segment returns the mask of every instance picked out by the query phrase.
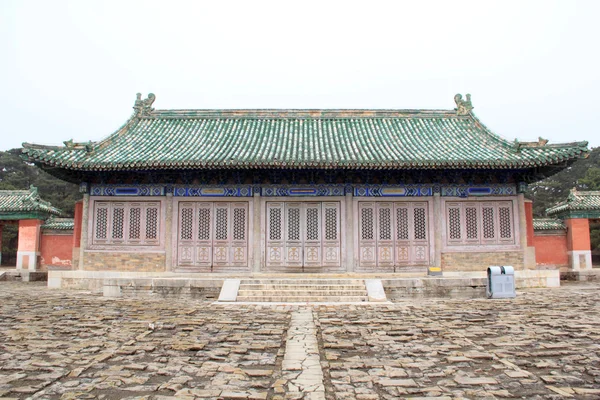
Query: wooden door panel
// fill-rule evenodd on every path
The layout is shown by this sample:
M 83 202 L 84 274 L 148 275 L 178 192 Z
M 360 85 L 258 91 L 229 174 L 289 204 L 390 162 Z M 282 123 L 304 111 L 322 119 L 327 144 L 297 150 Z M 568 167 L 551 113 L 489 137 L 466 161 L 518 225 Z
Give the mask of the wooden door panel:
M 248 202 L 181 202 L 179 206 L 178 227 L 178 247 L 177 264 L 189 270 L 208 271 L 215 267 L 219 267 L 220 272 L 230 267 L 248 267 Z
M 359 202 L 358 212 L 359 242 L 359 263 L 361 268 L 373 268 L 378 267 L 385 268 L 429 264 L 429 238 L 428 202 Z

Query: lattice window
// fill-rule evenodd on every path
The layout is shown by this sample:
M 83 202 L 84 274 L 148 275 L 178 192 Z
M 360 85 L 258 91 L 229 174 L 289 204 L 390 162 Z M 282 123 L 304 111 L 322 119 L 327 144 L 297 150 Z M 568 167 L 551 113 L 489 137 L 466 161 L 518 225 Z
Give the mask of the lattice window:
M 140 240 L 141 228 L 141 208 L 136 207 L 130 209 L 129 218 L 129 239 L 136 240 Z
M 95 203 L 96 211 L 94 215 L 92 244 L 148 245 L 154 245 L 158 244 L 159 228 L 160 222 L 159 203 L 133 202 L 123 202 L 99 201 Z
M 383 208 L 383 207 L 379 209 L 379 240 L 391 240 L 391 212 L 390 208 Z
M 452 203 L 447 205 L 448 245 L 509 245 L 514 244 L 514 232 L 515 228 L 512 215 L 513 203 L 505 201 L 501 202 L 495 201 L 467 201 L 460 203 Z M 457 227 L 464 227 L 465 237 L 456 236 Z
M 108 208 L 98 208 L 96 213 L 95 224 L 96 222 L 95 235 L 95 239 L 107 239 L 108 215 Z
M 193 236 L 193 224 L 194 208 L 182 208 L 181 211 L 181 228 L 180 239 L 185 240 L 192 240 Z
M 123 239 L 124 235 L 124 216 L 125 212 L 124 208 L 119 207 L 117 208 L 113 208 L 112 223 L 112 236 L 113 240 L 116 239 Z
M 276 240 L 281 240 L 281 208 L 270 208 L 269 213 L 269 240 L 273 241 Z
M 367 207 L 361 208 L 361 240 L 374 240 L 374 227 L 373 208 Z
M 510 207 L 499 207 L 499 218 L 500 238 L 505 239 L 512 239 L 512 222 L 511 211 Z
M 146 210 L 146 240 L 158 240 L 159 223 L 158 218 L 158 207 L 148 207 Z
M 494 214 L 494 208 L 490 207 L 482 207 L 483 231 L 483 235 L 484 239 L 495 239 Z
M 246 230 L 246 209 L 242 208 L 234 208 L 233 213 L 233 239 L 241 241 L 245 240 Z
M 228 232 L 227 219 L 228 209 L 224 208 L 216 208 L 215 231 L 215 240 L 227 240 L 228 236 Z
M 319 240 L 319 209 L 315 208 L 307 208 L 306 213 L 307 225 L 306 232 L 307 240 Z
M 325 221 L 326 225 L 325 230 L 325 240 L 332 241 L 337 240 L 338 236 L 337 212 L 337 208 L 325 208 Z
M 420 207 L 416 207 L 414 210 L 414 240 L 427 240 L 427 231 L 426 212 L 425 208 Z
M 211 216 L 211 209 L 207 207 L 198 208 L 198 240 L 206 241 L 210 240 Z
M 397 240 L 409 240 L 409 226 L 408 213 L 408 209 L 404 207 L 400 207 L 396 209 L 396 220 Z
M 448 224 L 449 238 L 452 240 L 459 240 L 462 238 L 461 233 L 461 209 L 457 207 L 453 207 L 448 209 Z
M 288 210 L 288 226 L 287 224 L 288 232 L 288 240 L 299 241 L 300 239 L 300 209 L 296 207 L 289 207 Z
M 478 240 L 478 224 L 479 226 L 477 207 L 465 207 L 466 231 L 467 239 L 472 240 Z

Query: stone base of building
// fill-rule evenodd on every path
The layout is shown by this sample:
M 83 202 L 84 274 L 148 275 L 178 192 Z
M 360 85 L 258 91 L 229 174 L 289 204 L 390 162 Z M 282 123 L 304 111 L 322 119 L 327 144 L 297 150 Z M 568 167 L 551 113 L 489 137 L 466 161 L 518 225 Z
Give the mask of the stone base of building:
M 42 281 L 47 281 L 48 277 L 47 271 L 30 271 L 26 269 L 11 269 L 7 270 L 0 271 L 0 280 L 9 281 L 21 281 L 25 282 Z
M 600 281 L 600 269 L 586 269 L 588 270 L 570 271 L 560 271 L 560 279 L 567 281 Z
M 256 278 L 286 278 L 335 279 L 381 279 L 389 300 L 405 297 L 457 297 L 474 298 L 485 297 L 486 279 L 486 271 L 456 271 L 444 272 L 442 276 L 428 276 L 426 272 L 410 273 L 370 273 L 316 274 L 254 273 L 240 274 L 204 274 L 147 272 L 87 271 L 79 270 L 75 271 L 48 271 L 48 288 L 61 288 L 86 289 L 112 297 L 182 297 L 212 299 L 217 299 L 221 288 L 225 279 Z M 516 289 L 534 287 L 560 287 L 560 272 L 556 270 L 515 270 Z

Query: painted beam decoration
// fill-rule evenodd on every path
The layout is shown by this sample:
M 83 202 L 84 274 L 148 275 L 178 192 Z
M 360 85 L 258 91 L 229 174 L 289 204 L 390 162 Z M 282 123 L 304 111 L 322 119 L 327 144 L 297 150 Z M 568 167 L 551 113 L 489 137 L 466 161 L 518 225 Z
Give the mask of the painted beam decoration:
M 90 194 L 94 196 L 163 196 L 167 194 L 171 194 L 176 197 L 252 197 L 255 193 L 267 197 L 301 197 L 342 196 L 350 194 L 356 197 L 427 197 L 438 193 L 443 197 L 458 197 L 462 198 L 488 196 L 512 196 L 517 194 L 517 188 L 515 184 L 461 185 L 456 184 L 444 185 L 433 184 L 395 185 L 361 185 L 329 184 L 318 184 L 314 185 L 265 185 L 261 186 L 239 185 L 91 185 Z
M 317 184 L 315 185 L 266 185 L 261 188 L 261 195 L 267 197 L 274 197 L 279 196 L 283 197 L 294 196 L 344 196 L 346 192 L 346 185 L 337 185 Z M 350 185 L 347 190 L 351 190 Z

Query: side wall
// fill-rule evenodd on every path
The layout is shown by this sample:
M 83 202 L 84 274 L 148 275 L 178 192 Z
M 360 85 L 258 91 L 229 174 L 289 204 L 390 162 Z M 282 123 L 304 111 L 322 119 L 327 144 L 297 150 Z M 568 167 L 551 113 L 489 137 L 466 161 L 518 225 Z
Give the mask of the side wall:
M 569 261 L 567 243 L 567 236 L 566 231 L 538 231 L 534 236 L 534 243 L 538 268 L 569 270 Z
M 73 245 L 73 231 L 42 231 L 40 250 L 41 255 L 40 262 L 41 270 L 56 269 L 71 269 L 72 265 Z

